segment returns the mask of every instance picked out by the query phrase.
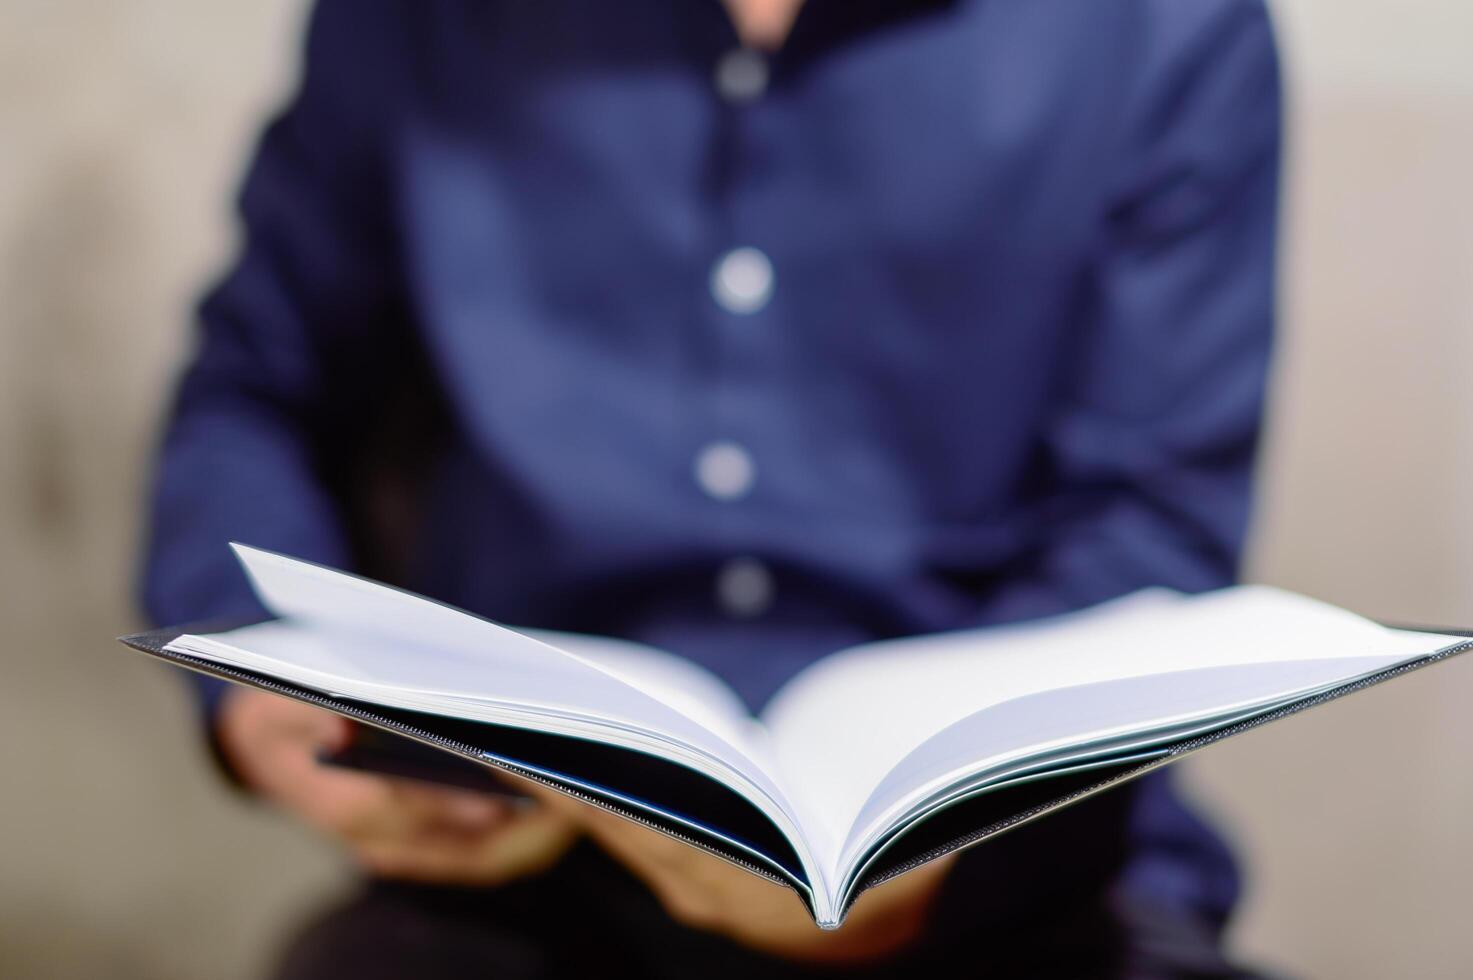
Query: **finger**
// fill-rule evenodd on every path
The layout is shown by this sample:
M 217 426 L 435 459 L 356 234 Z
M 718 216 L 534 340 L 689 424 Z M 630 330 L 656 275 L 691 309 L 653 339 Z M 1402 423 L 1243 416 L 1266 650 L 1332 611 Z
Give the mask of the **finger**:
M 641 825 L 615 814 L 587 806 L 588 813 L 583 814 L 581 826 L 599 843 L 619 856 L 637 859 L 642 864 L 680 872 L 708 855 L 653 829 Z
M 435 828 L 462 829 L 471 833 L 490 828 L 503 815 L 497 799 L 476 800 L 476 794 L 446 791 L 412 781 L 322 764 L 317 757 L 317 750 L 301 738 L 310 730 L 303 726 L 290 740 L 273 746 L 258 782 L 262 792 L 304 817 L 311 824 L 336 835 L 361 840 L 370 838 L 409 839 Z M 329 730 L 319 725 L 315 732 L 320 735 Z
M 329 753 L 338 752 L 348 747 L 353 742 L 355 723 L 340 715 L 324 712 L 320 719 L 316 719 L 311 727 L 310 736 L 315 746 L 321 751 Z
M 304 740 L 320 751 L 334 752 L 346 747 L 352 740 L 355 723 L 347 718 L 329 711 L 315 709 L 305 712 L 291 712 L 283 731 L 293 737 Z
M 518 816 L 506 826 L 479 836 L 433 834 L 411 841 L 399 839 L 370 839 L 355 845 L 355 854 L 367 869 L 381 876 L 407 880 L 453 884 L 495 884 L 549 867 L 572 843 L 575 833 L 558 819 L 539 816 Z
M 318 747 L 334 750 L 344 747 L 351 739 L 354 723 L 348 719 L 331 711 L 268 692 L 247 692 L 254 696 L 244 699 L 236 699 L 239 710 L 255 715 L 256 729 L 267 737 L 308 742 Z
M 654 892 L 668 912 L 687 924 L 703 923 L 714 910 L 701 865 L 703 859 L 720 862 L 691 847 L 612 815 L 602 815 L 582 825 L 583 829 L 612 857 L 624 866 Z
M 622 839 L 628 836 L 653 832 L 603 808 L 542 785 L 522 780 L 522 787 L 526 794 L 534 800 L 540 808 L 559 815 L 563 819 L 594 835 L 606 835 Z
M 336 835 L 357 839 L 378 836 L 408 836 L 415 832 L 418 822 L 413 812 L 396 803 L 393 781 L 386 777 L 325 766 L 308 755 L 283 760 L 281 775 L 285 782 L 277 792 L 278 798 L 301 815 L 311 824 Z
M 434 832 L 442 830 L 472 834 L 482 833 L 505 824 L 512 817 L 512 807 L 508 801 L 488 794 L 443 788 L 407 780 L 395 780 L 393 788 L 394 801 L 408 810 L 423 831 Z
M 581 822 L 584 811 L 602 812 L 595 808 L 565 793 L 540 783 L 506 773 L 497 772 L 497 778 L 506 783 L 511 791 L 521 793 L 535 802 L 541 809 L 562 814 L 564 818 L 576 822 Z

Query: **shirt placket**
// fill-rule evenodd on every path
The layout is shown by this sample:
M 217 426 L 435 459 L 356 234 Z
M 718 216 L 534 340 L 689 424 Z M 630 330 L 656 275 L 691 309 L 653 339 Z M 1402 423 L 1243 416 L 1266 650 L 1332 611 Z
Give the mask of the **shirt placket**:
M 718 184 L 716 206 L 720 213 L 719 234 L 707 281 L 705 305 L 715 325 L 719 354 L 713 388 L 713 430 L 708 441 L 697 450 L 693 463 L 693 479 L 718 512 L 717 519 L 723 526 L 739 525 L 736 509 L 752 506 L 760 484 L 760 434 L 744 425 L 737 398 L 730 397 L 740 381 L 741 350 L 762 339 L 754 336 L 770 326 L 770 307 L 778 298 L 778 272 L 769 253 L 741 211 L 741 187 L 745 178 L 746 134 L 753 113 L 760 112 L 771 82 L 769 58 L 762 53 L 739 45 L 720 53 L 711 66 L 711 94 L 720 104 L 719 152 L 728 155 L 719 168 L 725 178 Z M 713 601 L 722 614 L 733 619 L 752 619 L 767 613 L 775 599 L 775 582 L 768 558 L 741 547 L 734 534 L 729 555 L 717 566 L 712 584 Z

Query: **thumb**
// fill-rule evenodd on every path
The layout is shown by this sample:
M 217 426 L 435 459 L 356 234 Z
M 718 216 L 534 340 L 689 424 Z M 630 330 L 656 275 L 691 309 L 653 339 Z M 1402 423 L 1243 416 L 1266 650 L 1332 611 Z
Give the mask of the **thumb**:
M 340 750 L 350 744 L 357 724 L 349 719 L 328 710 L 301 702 L 277 698 L 277 700 L 267 703 L 281 732 L 293 740 L 307 743 L 318 749 L 333 752 Z
M 332 753 L 340 751 L 348 746 L 353 740 L 358 724 L 345 717 L 324 710 L 316 721 L 310 733 L 314 742 L 320 750 Z
M 497 774 L 502 778 L 542 806 L 548 811 L 561 814 L 565 817 L 575 817 L 586 807 L 581 802 L 566 794 L 534 781 L 504 774 Z

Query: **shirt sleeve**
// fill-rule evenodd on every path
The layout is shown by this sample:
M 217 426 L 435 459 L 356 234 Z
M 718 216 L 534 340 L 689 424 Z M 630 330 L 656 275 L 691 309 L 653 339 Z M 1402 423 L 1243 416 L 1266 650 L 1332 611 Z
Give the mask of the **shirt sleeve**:
M 1229 584 L 1235 577 L 1246 527 L 1274 316 L 1274 257 L 1281 126 L 1279 71 L 1269 19 L 1260 0 L 1217 4 L 1157 4 L 1125 111 L 1121 148 L 1111 173 L 1099 240 L 1084 292 L 1070 370 L 1042 439 L 1042 477 L 1050 489 L 1035 546 L 1014 573 L 1003 576 L 983 610 L 985 622 L 1001 622 L 1063 612 L 1156 584 L 1194 592 Z
M 347 451 L 404 346 L 386 209 L 378 129 L 393 100 L 384 88 L 389 66 L 373 49 L 374 20 L 342 1 L 317 6 L 308 29 L 304 74 L 293 101 L 264 131 L 238 201 L 244 241 L 234 266 L 201 303 L 196 346 L 177 385 L 155 469 L 140 598 L 149 619 L 160 624 L 250 615 L 260 610 L 227 544 L 236 540 L 341 567 L 350 564 L 344 524 L 333 488 L 335 462 Z M 201 678 L 202 703 L 212 710 L 223 684 Z

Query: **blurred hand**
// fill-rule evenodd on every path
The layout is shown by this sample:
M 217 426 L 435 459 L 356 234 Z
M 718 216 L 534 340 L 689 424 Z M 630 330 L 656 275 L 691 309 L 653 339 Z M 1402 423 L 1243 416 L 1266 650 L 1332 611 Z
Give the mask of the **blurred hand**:
M 218 716 L 218 734 L 225 756 L 248 787 L 346 846 L 364 868 L 380 876 L 431 883 L 496 885 L 549 867 L 570 847 L 577 834 L 575 823 L 560 811 L 537 805 L 528 806 L 486 795 L 328 766 L 317 761 L 318 752 L 344 747 L 351 735 L 352 722 L 328 711 L 265 692 L 241 688 L 227 692 Z
M 760 878 L 716 857 L 617 816 L 530 783 L 528 790 L 547 810 L 561 812 L 650 887 L 669 915 L 683 925 L 718 933 L 756 949 L 795 960 L 836 963 L 866 960 L 899 952 L 921 935 L 931 902 L 954 861 L 948 856 L 862 893 L 839 931 L 820 931 L 796 894 L 786 887 Z

